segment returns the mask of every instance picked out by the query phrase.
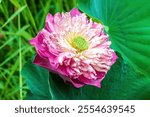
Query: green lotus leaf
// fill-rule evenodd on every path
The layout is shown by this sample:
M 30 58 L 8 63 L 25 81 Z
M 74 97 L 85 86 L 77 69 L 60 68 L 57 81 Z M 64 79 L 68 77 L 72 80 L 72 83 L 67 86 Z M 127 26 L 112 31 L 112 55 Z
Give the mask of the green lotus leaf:
M 41 67 L 32 63 L 31 61 L 28 61 L 24 66 L 22 70 L 22 75 L 25 79 L 28 86 L 30 90 L 29 94 L 28 92 L 28 97 L 25 99 L 51 99 L 51 93 L 49 83 L 49 72 L 48 70 Z
M 149 76 L 150 76 L 150 1 L 148 0 L 97 0 L 79 0 L 78 2 L 78 6 L 80 10 L 84 12 L 91 17 L 100 21 L 105 25 L 106 30 L 109 35 L 112 42 L 112 48 L 120 53 L 124 59 L 125 60 L 137 70 Z

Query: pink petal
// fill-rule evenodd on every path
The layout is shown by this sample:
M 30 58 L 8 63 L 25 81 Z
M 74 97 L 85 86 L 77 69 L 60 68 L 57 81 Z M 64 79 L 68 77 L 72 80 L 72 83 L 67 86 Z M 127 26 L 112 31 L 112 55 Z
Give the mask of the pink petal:
M 78 9 L 79 8 L 75 8 L 71 10 L 70 13 L 71 17 L 73 17 L 77 15 L 80 15 L 81 14 Z
M 46 22 L 45 29 L 49 31 L 50 32 L 54 31 L 54 26 L 53 28 L 54 20 L 54 19 L 52 15 L 50 14 L 48 14 L 46 18 Z
M 33 63 L 34 63 L 45 68 L 49 69 L 50 67 L 49 61 L 45 58 L 44 58 L 37 54 L 34 59 Z
M 72 85 L 77 88 L 79 88 L 85 85 L 85 84 L 81 82 L 77 79 L 71 79 L 65 76 L 61 75 L 60 75 L 62 79 L 63 77 L 64 82 Z
M 112 60 L 111 58 L 112 64 L 111 65 L 115 63 L 118 57 L 117 56 L 115 52 L 112 52 Z
M 87 85 L 92 85 L 98 87 L 102 86 L 100 85 L 101 79 L 101 77 L 100 77 L 96 79 L 88 79 L 83 76 L 80 76 L 80 78 L 78 80 L 83 83 Z

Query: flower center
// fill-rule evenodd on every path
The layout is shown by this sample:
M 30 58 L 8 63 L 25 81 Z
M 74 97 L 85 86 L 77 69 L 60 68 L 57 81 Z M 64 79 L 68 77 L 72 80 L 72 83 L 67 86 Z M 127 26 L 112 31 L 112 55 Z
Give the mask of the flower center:
M 72 44 L 72 46 L 78 50 L 78 51 L 82 51 L 87 49 L 88 47 L 88 43 L 83 37 L 79 36 L 75 38 L 74 37 Z

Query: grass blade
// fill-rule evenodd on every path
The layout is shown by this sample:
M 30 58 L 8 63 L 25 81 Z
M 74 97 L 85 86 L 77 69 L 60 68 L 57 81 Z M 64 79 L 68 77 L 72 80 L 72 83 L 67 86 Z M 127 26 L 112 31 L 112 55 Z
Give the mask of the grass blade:
M 8 23 L 12 21 L 15 17 L 23 11 L 27 6 L 25 6 L 27 5 L 23 6 L 18 10 L 5 22 L 1 28 L 5 27 Z

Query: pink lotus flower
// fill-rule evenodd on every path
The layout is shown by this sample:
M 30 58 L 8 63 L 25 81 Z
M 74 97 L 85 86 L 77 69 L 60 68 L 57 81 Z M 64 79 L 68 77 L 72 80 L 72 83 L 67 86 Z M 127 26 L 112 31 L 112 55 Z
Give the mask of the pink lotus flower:
M 60 14 L 61 13 L 58 13 L 53 16 L 50 14 L 47 15 L 46 20 L 46 24 L 45 28 L 40 31 L 36 37 L 29 41 L 36 48 L 37 54 L 34 60 L 34 63 L 46 68 L 50 70 L 48 71 L 54 72 L 58 74 L 62 77 L 64 81 L 73 85 L 78 88 L 83 86 L 86 85 L 91 85 L 95 86 L 100 87 L 100 83 L 105 76 L 107 72 L 110 68 L 112 64 L 116 61 L 117 57 L 115 53 L 110 47 L 111 42 L 108 39 L 108 35 L 104 33 L 104 26 L 101 24 L 94 22 L 92 22 L 91 18 L 89 21 L 84 13 L 80 13 L 77 8 L 75 8 L 69 12 Z

